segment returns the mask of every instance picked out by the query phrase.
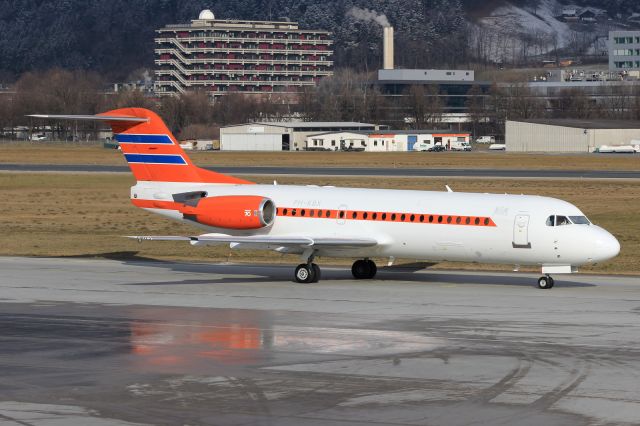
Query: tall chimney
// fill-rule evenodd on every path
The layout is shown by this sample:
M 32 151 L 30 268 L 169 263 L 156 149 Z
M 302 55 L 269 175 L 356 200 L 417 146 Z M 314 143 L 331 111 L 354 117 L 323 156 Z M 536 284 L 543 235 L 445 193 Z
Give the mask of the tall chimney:
M 383 69 L 394 69 L 394 30 L 392 26 L 388 26 L 383 28 L 384 33 L 383 46 L 383 53 L 384 57 L 383 62 Z

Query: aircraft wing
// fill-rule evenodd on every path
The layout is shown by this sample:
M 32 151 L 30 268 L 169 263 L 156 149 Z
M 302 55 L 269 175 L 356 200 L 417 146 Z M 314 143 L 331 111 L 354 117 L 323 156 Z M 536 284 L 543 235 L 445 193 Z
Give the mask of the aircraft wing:
M 347 248 L 366 247 L 370 247 L 380 244 L 377 240 L 369 238 L 344 238 L 299 236 L 271 236 L 267 235 L 251 236 L 233 236 L 221 234 L 206 234 L 198 236 L 129 236 L 129 238 L 137 239 L 139 241 L 188 241 L 194 244 L 201 243 L 222 243 L 239 244 L 262 245 L 269 247 L 279 246 L 282 247 L 316 247 L 320 248 L 325 247 Z

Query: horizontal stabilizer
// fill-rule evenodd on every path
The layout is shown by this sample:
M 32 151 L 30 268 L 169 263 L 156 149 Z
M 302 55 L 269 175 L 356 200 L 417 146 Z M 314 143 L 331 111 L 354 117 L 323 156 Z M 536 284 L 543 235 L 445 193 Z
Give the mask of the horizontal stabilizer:
M 97 115 L 55 115 L 34 114 L 27 117 L 47 119 L 70 120 L 85 120 L 94 121 L 117 122 L 132 122 L 136 123 L 147 122 L 150 120 L 148 118 L 128 116 L 119 116 Z

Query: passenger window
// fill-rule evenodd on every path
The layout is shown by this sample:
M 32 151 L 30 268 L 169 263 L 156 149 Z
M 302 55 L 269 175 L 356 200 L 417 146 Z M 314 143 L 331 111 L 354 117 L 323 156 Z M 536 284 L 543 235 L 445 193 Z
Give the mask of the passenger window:
M 382 215 L 382 220 L 386 220 L 387 216 L 386 212 L 385 214 L 384 212 Z
M 363 214 L 363 219 L 364 219 L 366 220 L 368 216 L 368 214 L 369 213 L 365 212 Z
M 356 219 L 357 217 L 357 212 L 354 211 L 352 214 L 352 219 Z
M 567 217 L 563 216 L 556 216 L 556 226 L 570 225 L 571 223 Z
M 555 226 L 555 216 L 552 215 L 547 218 L 546 223 L 547 226 L 551 226 L 551 227 Z
M 328 209 L 325 213 L 325 217 L 329 218 L 331 214 L 331 211 L 329 210 Z
M 372 219 L 375 220 L 377 219 L 377 214 L 375 211 L 372 215 Z

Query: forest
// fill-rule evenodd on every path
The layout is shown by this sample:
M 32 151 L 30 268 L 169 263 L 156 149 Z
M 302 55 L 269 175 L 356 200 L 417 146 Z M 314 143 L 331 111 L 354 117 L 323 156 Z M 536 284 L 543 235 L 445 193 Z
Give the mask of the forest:
M 97 71 L 112 81 L 123 81 L 134 70 L 153 67 L 154 30 L 167 24 L 186 23 L 197 17 L 200 10 L 210 8 L 220 19 L 290 20 L 299 22 L 302 27 L 328 30 L 334 33 L 335 45 L 334 61 L 340 67 L 364 72 L 376 69 L 381 60 L 380 42 L 382 35 L 381 27 L 373 21 L 360 19 L 349 11 L 355 7 L 368 9 L 386 17 L 396 29 L 396 62 L 401 66 L 412 68 L 455 67 L 470 63 L 475 58 L 470 41 L 473 20 L 486 15 L 499 6 L 510 3 L 504 0 L 371 0 L 185 0 L 0 0 L 0 82 L 13 82 L 24 72 L 58 67 Z M 607 10 L 610 15 L 640 11 L 640 3 L 636 0 L 572 0 L 571 4 L 594 6 Z M 512 0 L 511 4 L 533 7 L 541 0 Z

